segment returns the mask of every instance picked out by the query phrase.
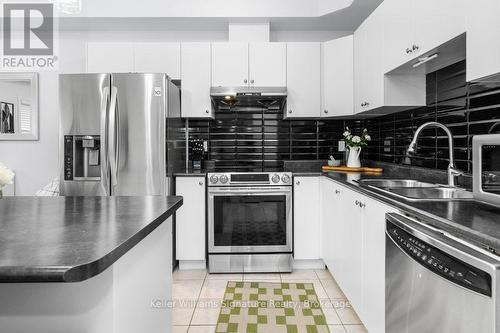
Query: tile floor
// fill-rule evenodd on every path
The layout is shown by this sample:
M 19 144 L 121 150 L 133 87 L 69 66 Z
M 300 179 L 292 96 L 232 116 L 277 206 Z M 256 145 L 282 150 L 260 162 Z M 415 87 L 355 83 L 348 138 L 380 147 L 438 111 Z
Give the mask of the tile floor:
M 226 285 L 228 281 L 283 282 L 294 282 L 313 283 L 318 296 L 323 302 L 322 307 L 331 333 L 361 333 L 367 331 L 336 282 L 327 270 L 298 270 L 288 274 L 209 274 L 204 270 L 192 270 L 188 271 L 174 271 L 173 296 L 176 305 L 173 311 L 173 322 L 174 328 L 173 333 L 214 333 L 220 309 L 220 303 L 223 298 Z

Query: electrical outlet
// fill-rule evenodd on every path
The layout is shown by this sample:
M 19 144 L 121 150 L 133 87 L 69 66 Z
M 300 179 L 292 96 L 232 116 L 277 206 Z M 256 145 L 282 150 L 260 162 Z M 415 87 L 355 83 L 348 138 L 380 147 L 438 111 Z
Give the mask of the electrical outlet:
M 347 150 L 346 149 L 345 141 L 341 140 L 338 143 L 338 150 L 339 152 L 343 152 Z

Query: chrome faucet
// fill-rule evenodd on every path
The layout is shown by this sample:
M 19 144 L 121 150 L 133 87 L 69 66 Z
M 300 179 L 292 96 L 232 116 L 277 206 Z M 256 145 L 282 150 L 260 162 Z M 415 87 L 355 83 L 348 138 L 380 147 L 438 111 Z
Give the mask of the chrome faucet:
M 417 140 L 422 130 L 429 127 L 435 127 L 443 129 L 446 133 L 448 137 L 449 145 L 449 164 L 447 169 L 448 179 L 448 185 L 452 187 L 456 187 L 455 179 L 456 177 L 464 174 L 461 170 L 457 169 L 454 162 L 454 150 L 453 137 L 451 131 L 444 125 L 440 123 L 436 122 L 427 122 L 419 127 L 416 131 L 407 151 L 407 154 L 410 155 L 415 153 L 417 148 Z

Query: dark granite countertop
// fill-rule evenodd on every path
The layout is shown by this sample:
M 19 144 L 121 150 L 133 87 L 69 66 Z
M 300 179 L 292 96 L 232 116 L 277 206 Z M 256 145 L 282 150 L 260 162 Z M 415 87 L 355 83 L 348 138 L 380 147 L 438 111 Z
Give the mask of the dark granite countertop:
M 500 257 L 500 207 L 494 206 L 474 200 L 428 202 L 413 202 L 400 199 L 374 191 L 367 187 L 359 185 L 356 180 L 371 178 L 404 179 L 417 179 L 425 181 L 432 181 L 429 179 L 423 179 L 414 175 L 403 172 L 398 168 L 387 168 L 382 175 L 333 172 L 323 173 L 326 177 L 343 184 L 354 190 L 386 203 L 399 209 L 405 213 L 409 214 L 424 222 L 480 247 L 495 251 Z
M 320 172 L 294 172 L 293 175 L 295 177 L 317 177 L 322 175 L 324 173 Z
M 207 172 L 205 171 L 187 171 L 185 172 L 178 172 L 173 174 L 174 177 L 206 177 Z
M 177 210 L 182 204 L 182 197 L 148 196 L 150 197 L 7 197 L 0 200 L 0 282 L 76 282 L 88 279 L 102 272 L 142 240 Z

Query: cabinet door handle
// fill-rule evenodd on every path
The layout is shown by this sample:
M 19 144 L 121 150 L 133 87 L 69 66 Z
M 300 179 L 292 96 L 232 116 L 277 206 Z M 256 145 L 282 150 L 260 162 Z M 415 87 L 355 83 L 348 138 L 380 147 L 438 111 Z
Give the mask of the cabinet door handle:
M 356 200 L 355 203 L 356 205 L 362 208 L 366 207 L 366 204 L 358 200 Z
M 205 185 L 204 184 L 204 182 L 200 181 L 199 184 L 201 186 Z
M 288 113 L 291 114 L 292 112 L 291 108 L 289 111 L 288 109 Z
M 253 79 L 249 82 L 252 84 L 254 84 L 254 80 Z
M 247 84 L 248 82 L 248 80 L 246 79 L 244 79 L 244 83 Z
M 408 54 L 410 54 L 414 51 L 412 49 L 408 48 L 407 47 L 406 52 Z
M 324 113 L 327 114 L 328 114 L 329 111 L 328 110 L 324 110 Z
M 209 110 L 205 110 L 205 113 L 208 114 L 211 112 Z
M 415 44 L 412 46 L 412 50 L 415 51 L 419 50 L 419 46 Z
M 296 181 L 296 185 L 300 185 L 300 181 Z
M 339 190 L 335 190 L 335 194 L 340 194 L 340 191 Z

